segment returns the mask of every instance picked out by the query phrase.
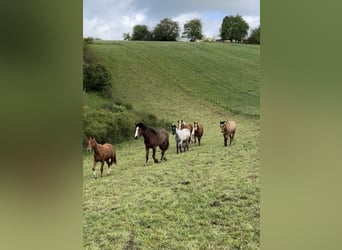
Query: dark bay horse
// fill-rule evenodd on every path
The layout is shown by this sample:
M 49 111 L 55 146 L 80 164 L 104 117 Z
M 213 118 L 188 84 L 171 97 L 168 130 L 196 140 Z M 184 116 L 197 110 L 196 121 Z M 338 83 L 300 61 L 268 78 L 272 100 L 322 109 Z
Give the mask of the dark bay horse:
M 179 120 L 177 121 L 178 123 L 178 129 L 182 129 L 186 128 L 190 130 L 190 133 L 192 136 L 193 132 L 193 126 L 190 124 L 185 123 L 183 120 Z M 189 142 L 190 143 L 191 141 L 191 137 L 190 135 Z
M 222 133 L 223 133 L 224 141 L 224 146 L 227 146 L 227 141 L 229 136 L 230 141 L 229 145 L 231 145 L 232 141 L 233 141 L 237 126 L 235 121 L 220 121 L 221 134 Z
M 146 166 L 148 161 L 149 155 L 149 149 L 152 148 L 153 152 L 152 156 L 153 158 L 155 163 L 158 163 L 158 159 L 155 158 L 156 148 L 158 145 L 161 151 L 161 157 L 160 161 L 164 160 L 164 161 L 168 160 L 165 157 L 165 151 L 168 149 L 169 145 L 169 135 L 165 129 L 163 128 L 153 128 L 149 127 L 142 123 L 137 123 L 139 124 L 135 124 L 136 128 L 135 137 L 135 139 L 137 139 L 142 135 L 144 138 L 144 142 L 146 150 L 146 160 L 145 164 Z
M 107 175 L 109 175 L 111 170 L 111 166 L 113 163 L 113 161 L 116 165 L 116 153 L 114 148 L 112 144 L 107 143 L 102 145 L 97 143 L 94 137 L 89 137 L 88 143 L 88 147 L 87 148 L 89 152 L 93 149 L 94 149 L 94 158 L 93 169 L 92 167 L 94 177 L 96 178 L 96 174 L 95 167 L 97 163 L 97 162 L 101 162 L 101 177 L 102 177 L 104 162 L 106 162 L 108 166 L 108 170 Z
M 201 138 L 203 135 L 204 130 L 202 125 L 197 122 L 199 121 L 194 121 L 194 143 L 196 143 L 196 136 L 198 140 L 198 145 L 200 145 L 200 142 Z

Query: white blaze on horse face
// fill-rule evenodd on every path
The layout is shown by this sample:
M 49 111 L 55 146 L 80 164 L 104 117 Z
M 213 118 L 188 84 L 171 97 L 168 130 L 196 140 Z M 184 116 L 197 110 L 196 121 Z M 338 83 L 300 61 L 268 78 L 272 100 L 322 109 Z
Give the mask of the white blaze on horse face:
M 136 127 L 135 138 L 136 139 L 138 139 L 138 135 L 139 127 Z

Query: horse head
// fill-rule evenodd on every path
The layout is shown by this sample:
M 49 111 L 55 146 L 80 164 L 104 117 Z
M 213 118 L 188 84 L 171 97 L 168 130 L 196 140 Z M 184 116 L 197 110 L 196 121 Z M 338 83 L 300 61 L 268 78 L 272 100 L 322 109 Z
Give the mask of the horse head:
M 198 127 L 198 122 L 196 121 L 194 121 L 194 129 L 192 130 L 197 131 Z
M 183 122 L 183 120 L 179 120 L 177 121 L 178 127 L 178 129 L 181 129 L 181 125 Z
M 134 138 L 137 139 L 142 135 L 142 129 L 146 127 L 143 123 L 139 122 L 141 123 L 136 123 L 135 126 L 136 126 L 136 130 L 135 133 Z
M 224 125 L 226 125 L 226 121 L 220 121 L 220 126 L 222 134 L 224 131 L 226 126 Z
M 91 151 L 92 150 L 96 143 L 96 142 L 95 138 L 91 137 L 89 137 L 87 151 Z
M 171 127 L 172 131 L 172 134 L 173 136 L 176 132 L 176 125 L 174 124 L 173 123 Z

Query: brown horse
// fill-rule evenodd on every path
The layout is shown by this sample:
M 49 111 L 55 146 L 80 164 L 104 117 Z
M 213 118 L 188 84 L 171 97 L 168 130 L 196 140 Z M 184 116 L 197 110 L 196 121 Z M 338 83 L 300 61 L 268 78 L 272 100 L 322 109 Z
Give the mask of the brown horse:
M 196 143 L 196 136 L 198 140 L 198 145 L 200 145 L 200 142 L 201 138 L 203 135 L 204 130 L 202 125 L 197 122 L 199 121 L 194 121 L 194 143 Z
M 97 162 L 101 162 L 101 177 L 102 177 L 104 162 L 106 162 L 108 166 L 108 170 L 107 175 L 109 175 L 111 170 L 111 166 L 113 163 L 113 161 L 116 165 L 116 153 L 114 148 L 112 144 L 107 143 L 102 145 L 97 143 L 94 137 L 89 137 L 88 144 L 88 151 L 90 151 L 94 148 L 94 156 L 93 169 L 92 167 L 94 177 L 97 178 L 95 168 Z
M 177 121 L 178 123 L 178 129 L 182 129 L 186 128 L 190 130 L 190 135 L 192 135 L 193 135 L 193 126 L 190 124 L 185 123 L 183 120 L 179 120 Z M 190 136 L 189 140 L 189 144 L 191 141 L 191 136 Z
M 168 160 L 165 157 L 165 151 L 168 149 L 169 145 L 169 135 L 165 129 L 163 128 L 153 128 L 149 127 L 142 123 L 137 123 L 139 124 L 135 124 L 136 128 L 135 137 L 135 139 L 137 139 L 142 135 L 143 135 L 146 152 L 146 160 L 145 164 L 146 166 L 148 161 L 149 155 L 149 149 L 152 148 L 153 152 L 152 156 L 153 158 L 155 163 L 158 163 L 158 159 L 155 158 L 156 148 L 158 145 L 161 151 L 161 157 L 160 161 L 164 160 L 164 161 Z
M 222 133 L 223 133 L 224 141 L 224 146 L 227 146 L 227 141 L 229 136 L 230 141 L 229 145 L 231 145 L 232 141 L 233 141 L 237 126 L 235 121 L 220 121 L 221 134 Z

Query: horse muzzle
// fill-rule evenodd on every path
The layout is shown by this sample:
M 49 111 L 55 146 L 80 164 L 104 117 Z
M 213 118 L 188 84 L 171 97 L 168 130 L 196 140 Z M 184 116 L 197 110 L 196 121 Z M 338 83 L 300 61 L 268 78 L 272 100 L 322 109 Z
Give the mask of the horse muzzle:
M 133 137 L 137 140 L 139 137 L 137 136 Z

